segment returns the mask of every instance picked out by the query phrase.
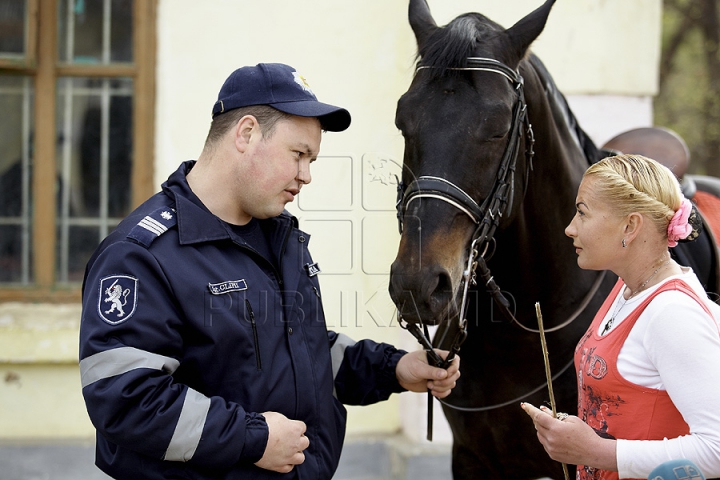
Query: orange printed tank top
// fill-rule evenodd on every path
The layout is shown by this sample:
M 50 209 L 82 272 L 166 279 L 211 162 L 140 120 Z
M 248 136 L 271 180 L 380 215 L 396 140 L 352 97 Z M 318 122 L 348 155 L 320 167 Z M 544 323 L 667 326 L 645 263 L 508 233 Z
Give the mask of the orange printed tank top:
M 618 355 L 632 328 L 643 311 L 653 298 L 663 292 L 673 290 L 685 293 L 699 303 L 706 312 L 712 316 L 706 305 L 683 280 L 674 279 L 665 283 L 637 306 L 627 318 L 604 336 L 597 334 L 600 325 L 623 285 L 622 279 L 618 281 L 598 312 L 588 330 L 577 345 L 574 358 L 578 385 L 578 416 L 595 430 L 603 438 L 637 440 L 661 440 L 666 437 L 672 438 L 689 433 L 689 428 L 666 391 L 643 387 L 624 379 L 617 370 Z M 577 480 L 617 480 L 618 473 L 579 465 L 577 473 Z

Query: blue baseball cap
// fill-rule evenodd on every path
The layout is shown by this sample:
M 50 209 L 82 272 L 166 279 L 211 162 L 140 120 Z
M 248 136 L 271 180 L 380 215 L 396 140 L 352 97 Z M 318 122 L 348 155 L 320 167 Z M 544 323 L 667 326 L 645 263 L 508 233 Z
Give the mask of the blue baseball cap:
M 319 102 L 306 81 L 295 69 L 287 65 L 278 63 L 261 63 L 254 66 L 248 66 L 237 69 L 230 75 L 222 86 L 212 110 L 212 117 L 236 108 L 257 105 L 268 105 L 281 111 L 293 115 L 318 118 L 324 130 L 340 132 L 348 128 L 351 121 L 350 113 L 343 108 Z

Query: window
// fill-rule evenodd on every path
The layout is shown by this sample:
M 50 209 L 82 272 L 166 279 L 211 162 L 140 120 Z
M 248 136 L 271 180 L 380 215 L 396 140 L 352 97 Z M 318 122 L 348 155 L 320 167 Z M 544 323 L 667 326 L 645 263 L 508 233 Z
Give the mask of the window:
M 0 0 L 0 300 L 51 301 L 77 301 L 80 297 L 79 288 L 87 261 L 97 245 L 131 209 L 152 194 L 155 28 L 156 0 Z

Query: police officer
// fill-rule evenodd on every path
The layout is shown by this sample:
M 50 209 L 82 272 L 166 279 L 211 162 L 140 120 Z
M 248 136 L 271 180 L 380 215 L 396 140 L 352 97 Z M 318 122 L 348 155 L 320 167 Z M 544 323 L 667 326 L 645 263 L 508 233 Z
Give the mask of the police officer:
M 220 90 L 206 144 L 198 160 L 185 162 L 167 180 L 160 191 L 129 215 L 101 244 L 88 263 L 83 288 L 83 315 L 80 334 L 80 365 L 83 393 L 89 415 L 97 431 L 96 465 L 110 476 L 122 479 L 240 479 L 285 478 L 330 479 L 337 468 L 345 432 L 346 412 L 342 404 L 369 404 L 386 399 L 394 392 L 431 390 L 440 399 L 449 394 L 459 376 L 459 358 L 446 370 L 428 366 L 423 351 L 408 353 L 389 345 L 366 340 L 356 342 L 326 328 L 315 264 L 307 250 L 309 235 L 299 230 L 297 220 L 283 209 L 311 179 L 309 166 L 318 156 L 322 131 L 344 131 L 351 122 L 347 110 L 319 102 L 302 76 L 284 64 L 260 64 L 233 71 Z

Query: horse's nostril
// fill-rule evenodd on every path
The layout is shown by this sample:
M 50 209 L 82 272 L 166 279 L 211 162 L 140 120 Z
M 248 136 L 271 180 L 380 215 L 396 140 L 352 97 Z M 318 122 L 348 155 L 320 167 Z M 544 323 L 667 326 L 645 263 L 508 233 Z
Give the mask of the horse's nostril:
M 430 310 L 436 314 L 445 309 L 445 308 L 452 298 L 452 281 L 448 272 L 443 269 L 437 273 L 437 283 L 434 290 L 430 293 L 429 300 Z
M 436 291 L 450 291 L 452 288 L 452 284 L 448 271 L 442 270 L 438 275 L 438 282 L 437 286 Z

